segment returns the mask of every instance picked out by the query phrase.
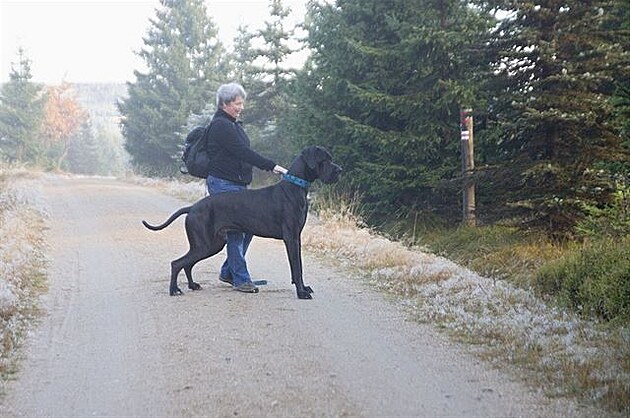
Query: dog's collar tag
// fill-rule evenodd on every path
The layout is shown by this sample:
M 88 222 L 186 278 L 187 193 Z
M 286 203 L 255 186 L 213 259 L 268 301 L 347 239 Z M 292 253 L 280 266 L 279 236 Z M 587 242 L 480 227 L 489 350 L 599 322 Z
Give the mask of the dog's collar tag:
M 282 178 L 287 181 L 305 189 L 307 189 L 310 185 L 311 184 L 307 181 L 298 177 L 294 176 L 290 174 L 284 174 Z

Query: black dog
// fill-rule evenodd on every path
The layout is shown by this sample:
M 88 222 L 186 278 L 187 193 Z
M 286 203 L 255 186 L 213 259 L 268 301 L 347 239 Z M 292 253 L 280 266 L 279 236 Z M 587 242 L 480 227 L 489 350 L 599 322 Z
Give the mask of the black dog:
M 180 209 L 161 225 L 155 227 L 142 220 L 145 227 L 152 230 L 160 230 L 168 226 L 181 215 L 186 214 L 185 227 L 190 248 L 187 254 L 171 262 L 170 294 L 175 295 L 183 293 L 177 286 L 178 273 L 184 269 L 188 282 L 188 287 L 193 290 L 201 289 L 200 285 L 192 280 L 192 268 L 198 262 L 220 252 L 226 243 L 226 232 L 230 230 L 248 232 L 261 237 L 280 239 L 284 241 L 290 265 L 292 281 L 296 288 L 298 299 L 311 299 L 312 289 L 303 283 L 301 253 L 301 232 L 306 221 L 308 209 L 307 194 L 308 184 L 318 178 L 327 184 L 336 182 L 342 169 L 332 161 L 331 155 L 324 147 L 312 146 L 305 149 L 293 162 L 287 174 L 279 184 L 260 189 L 229 193 L 223 193 L 206 197 L 191 206 Z

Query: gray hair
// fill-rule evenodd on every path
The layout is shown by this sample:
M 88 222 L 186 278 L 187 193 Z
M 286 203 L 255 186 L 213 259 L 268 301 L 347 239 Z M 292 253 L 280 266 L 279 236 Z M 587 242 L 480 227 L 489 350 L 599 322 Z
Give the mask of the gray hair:
M 233 83 L 222 84 L 218 89 L 216 95 L 216 99 L 217 107 L 221 108 L 225 105 L 235 100 L 239 97 L 246 99 L 247 94 L 244 89 L 240 84 L 232 82 Z

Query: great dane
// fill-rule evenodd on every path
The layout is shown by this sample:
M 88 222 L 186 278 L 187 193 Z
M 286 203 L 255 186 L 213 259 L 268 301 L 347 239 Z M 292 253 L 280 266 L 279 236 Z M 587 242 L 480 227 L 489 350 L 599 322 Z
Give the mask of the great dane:
M 311 146 L 304 149 L 299 156 L 295 159 L 281 182 L 265 188 L 207 196 L 191 206 L 181 208 L 170 216 L 163 224 L 155 226 L 143 221 L 144 226 L 151 230 L 157 231 L 165 228 L 181 215 L 186 214 L 185 228 L 190 248 L 186 254 L 171 262 L 170 295 L 183 294 L 177 283 L 179 272 L 184 269 L 188 282 L 189 289 L 198 290 L 202 287 L 192 279 L 192 268 L 196 263 L 220 252 L 226 243 L 226 232 L 232 230 L 246 232 L 262 237 L 280 239 L 284 241 L 290 266 L 292 282 L 295 286 L 298 299 L 312 299 L 312 289 L 304 284 L 302 274 L 301 247 L 301 233 L 306 221 L 308 209 L 307 194 L 308 185 L 318 178 L 326 184 L 331 184 L 337 181 L 342 169 L 332 161 L 331 155 L 325 148 L 318 146 Z

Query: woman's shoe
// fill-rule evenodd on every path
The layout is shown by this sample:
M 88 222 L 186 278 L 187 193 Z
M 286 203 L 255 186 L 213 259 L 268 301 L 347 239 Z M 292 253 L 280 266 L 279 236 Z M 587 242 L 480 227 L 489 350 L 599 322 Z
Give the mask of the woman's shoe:
M 241 292 L 248 293 L 258 293 L 259 289 L 251 282 L 246 282 L 239 286 L 234 286 L 233 289 Z
M 233 280 L 231 276 L 227 277 L 225 277 L 219 276 L 219 280 L 224 283 L 231 285 L 233 285 Z M 257 286 L 266 285 L 268 284 L 268 281 L 264 279 L 260 279 L 262 280 L 252 280 L 252 283 Z

